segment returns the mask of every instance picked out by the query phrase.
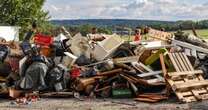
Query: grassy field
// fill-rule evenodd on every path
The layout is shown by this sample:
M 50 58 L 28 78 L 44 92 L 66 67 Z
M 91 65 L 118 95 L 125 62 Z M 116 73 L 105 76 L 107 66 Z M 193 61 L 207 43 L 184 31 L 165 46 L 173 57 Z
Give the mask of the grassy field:
M 202 29 L 200 30 L 196 30 L 197 34 L 202 38 L 204 39 L 208 39 L 208 29 Z M 122 36 L 120 37 L 126 41 L 132 41 L 134 37 L 132 35 L 129 39 L 129 36 Z M 192 30 L 184 30 L 185 33 L 191 33 L 192 35 Z M 175 33 L 174 31 L 173 33 Z M 144 36 L 143 35 L 143 37 L 144 37 Z
M 201 37 L 205 39 L 208 39 L 208 29 L 202 29 L 200 30 L 196 30 L 197 34 Z M 192 30 L 186 30 L 183 32 L 192 33 Z

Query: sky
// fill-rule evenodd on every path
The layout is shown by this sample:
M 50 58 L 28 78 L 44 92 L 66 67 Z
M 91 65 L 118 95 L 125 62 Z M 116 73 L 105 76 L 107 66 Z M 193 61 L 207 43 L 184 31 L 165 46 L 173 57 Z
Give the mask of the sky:
M 51 16 L 51 19 L 135 19 L 156 20 L 174 21 L 179 20 L 197 20 L 208 19 L 208 0 L 46 0 L 46 4 L 45 2 L 43 9 L 46 11 L 49 11 L 49 15 Z

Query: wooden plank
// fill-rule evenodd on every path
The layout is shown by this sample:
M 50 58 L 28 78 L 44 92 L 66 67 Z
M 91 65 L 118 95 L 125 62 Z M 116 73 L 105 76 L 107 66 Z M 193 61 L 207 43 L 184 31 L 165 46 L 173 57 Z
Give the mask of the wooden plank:
M 208 99 L 208 94 L 204 94 L 200 96 L 202 96 L 202 99 Z
M 180 66 L 182 72 L 183 71 L 188 71 L 188 70 L 185 65 L 186 65 L 184 61 L 183 62 L 183 58 L 182 60 L 178 53 L 173 53 L 175 57 L 176 59 L 177 57 L 177 61 Z
M 173 65 L 177 72 L 181 71 L 180 70 L 175 61 L 172 55 L 172 54 L 169 53 L 168 55 L 170 59 L 173 64 Z
M 163 54 L 160 54 L 160 61 L 162 68 L 164 78 L 165 78 L 167 74 L 167 70 L 165 64 L 165 62 Z
M 140 101 L 144 102 L 155 103 L 159 101 L 157 100 L 156 100 L 148 98 L 134 98 L 135 101 Z
M 134 80 L 136 84 L 137 83 L 145 85 L 149 85 L 146 80 L 137 78 L 127 74 L 123 74 L 124 77 L 125 75 L 127 79 L 127 77 L 130 79 Z
M 203 80 L 205 81 L 197 81 L 187 82 L 179 84 L 173 85 L 173 89 L 176 90 L 181 91 L 185 91 L 193 88 L 197 89 L 195 88 L 200 88 L 204 86 L 208 86 L 208 80 Z
M 164 82 L 163 80 L 156 78 L 154 79 L 150 79 L 146 81 L 151 84 L 155 83 Z
M 160 54 L 160 61 L 162 68 L 164 78 L 167 83 L 168 81 L 168 85 L 166 85 L 166 95 L 169 96 L 170 95 L 171 85 L 175 84 L 174 83 L 174 82 L 166 77 L 167 75 L 167 71 L 165 63 L 164 55 L 162 54 Z M 179 94 L 175 94 L 180 98 L 183 98 L 183 95 Z
M 147 99 L 158 100 L 159 101 L 160 100 L 169 99 L 167 98 L 169 97 L 158 94 L 148 93 L 150 94 L 146 93 L 148 94 L 142 94 L 137 96 L 137 98 L 143 98 Z
M 194 94 L 190 91 L 186 91 L 188 92 L 181 92 L 181 93 L 184 97 L 187 96 L 192 96 Z M 208 92 L 204 89 L 201 90 L 197 92 L 200 94 L 203 94 Z
M 199 52 L 205 53 L 208 54 L 208 49 L 203 48 L 198 46 L 193 45 L 189 43 L 184 42 L 176 40 L 172 40 L 172 42 L 174 45 L 182 47 L 187 48 L 192 50 L 193 49 Z
M 113 62 L 118 63 L 126 63 L 137 62 L 139 58 L 138 56 L 131 56 L 127 57 L 117 58 L 113 59 Z
M 154 72 L 154 71 L 147 67 L 147 66 L 140 62 L 139 65 L 140 65 L 149 72 Z M 164 81 L 164 79 L 159 75 L 153 75 L 159 79 Z
M 159 82 L 160 80 L 160 82 L 165 80 L 164 79 L 162 76 L 161 76 L 157 74 L 152 70 L 140 62 L 139 63 L 137 62 L 132 62 L 132 65 L 143 74 L 139 74 L 137 75 L 141 77 L 142 76 L 148 76 L 152 74 L 156 74 L 155 75 L 151 75 L 157 78 Z M 156 81 L 155 79 L 153 82 Z M 151 82 L 153 81 L 148 81 Z
M 97 74 L 97 76 L 110 76 L 118 74 L 124 70 L 120 68 L 119 69 L 115 69 L 110 71 L 104 72 Z
M 145 73 L 149 71 L 145 70 L 142 66 L 140 66 L 138 62 L 133 62 L 131 63 L 134 68 L 138 71 L 142 73 Z
M 177 77 L 188 75 L 192 75 L 203 74 L 203 71 L 201 70 L 195 70 L 193 71 L 188 71 L 176 72 L 172 72 L 168 73 L 168 76 L 173 77 L 179 76 Z
M 191 67 L 188 65 L 188 61 L 184 58 L 188 56 L 184 56 L 182 53 L 178 53 L 179 56 L 183 62 L 185 66 L 186 70 L 191 71 L 192 71 Z
M 194 69 L 188 58 L 185 54 L 186 53 L 180 53 L 184 55 L 183 56 L 187 63 L 191 71 L 192 70 L 193 72 Z
M 176 57 L 174 53 L 172 53 L 172 58 L 173 56 L 175 63 L 176 61 L 176 63 L 175 67 L 176 65 L 179 69 L 178 73 L 180 71 L 183 71 L 183 67 L 182 66 L 180 62 L 179 64 L 179 61 L 177 57 Z
M 197 101 L 197 99 L 193 96 L 188 96 L 190 97 L 185 97 L 181 100 L 184 102 L 188 103 Z
M 0 76 L 0 82 L 6 82 L 8 80 L 5 78 Z
M 134 70 L 134 68 L 126 64 L 122 63 L 114 63 L 114 65 L 125 70 L 125 69 L 130 71 L 133 70 Z
M 165 41 L 167 41 L 173 38 L 173 34 L 171 33 L 160 31 L 150 28 L 148 35 L 153 38 Z
M 199 79 L 195 78 L 193 80 L 193 76 L 189 75 L 184 75 L 186 76 L 175 76 L 171 77 L 171 80 L 179 82 L 177 81 L 181 81 L 184 82 L 184 78 L 188 79 L 188 81 L 197 81 L 195 80 L 199 81 L 197 80 Z
M 152 72 L 139 74 L 136 76 L 142 77 L 146 77 L 151 76 L 158 75 L 162 73 L 162 71 L 154 71 Z
M 133 83 L 137 83 L 137 81 L 126 76 L 122 74 L 119 75 L 128 81 Z

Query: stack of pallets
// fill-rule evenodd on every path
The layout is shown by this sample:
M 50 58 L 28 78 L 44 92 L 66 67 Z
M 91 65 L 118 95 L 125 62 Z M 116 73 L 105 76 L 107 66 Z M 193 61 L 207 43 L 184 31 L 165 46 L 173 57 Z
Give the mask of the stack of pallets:
M 164 61 L 164 59 L 163 55 L 160 55 L 161 62 L 163 70 L 164 76 L 169 85 L 169 86 L 175 93 L 179 99 L 180 100 L 183 102 L 190 102 L 197 101 L 201 100 L 208 99 L 208 80 L 205 80 L 202 75 L 204 73 L 200 70 L 194 70 L 193 65 L 192 67 L 191 63 L 188 58 L 184 53 L 169 53 Z M 168 70 L 166 68 L 165 61 L 166 59 L 166 61 L 169 60 L 172 64 L 175 70 L 175 72 L 168 72 Z

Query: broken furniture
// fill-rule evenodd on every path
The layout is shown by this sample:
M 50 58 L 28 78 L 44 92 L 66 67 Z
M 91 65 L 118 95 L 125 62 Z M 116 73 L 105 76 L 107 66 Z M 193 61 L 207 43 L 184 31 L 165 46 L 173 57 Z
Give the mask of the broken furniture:
M 66 42 L 68 44 L 66 45 L 71 45 L 70 48 L 70 49 L 74 55 L 78 57 L 82 55 L 84 55 L 88 58 L 90 58 L 91 48 L 90 46 L 87 38 L 82 36 L 81 33 L 76 34 L 71 40 L 70 40 Z
M 166 51 L 170 49 L 168 48 L 170 48 L 174 45 L 168 44 L 167 43 L 160 41 L 157 40 L 153 41 L 146 41 L 142 42 L 142 44 L 135 49 L 134 52 L 141 62 L 145 63 L 145 60 L 152 55 L 152 52 L 158 51 L 164 53 L 165 53 L 164 50 L 166 50 Z M 156 58 L 158 55 L 158 58 L 155 59 L 154 57 L 155 60 L 159 59 L 159 56 L 157 53 L 156 56 L 154 55 Z M 153 60 L 152 62 L 154 62 Z
M 145 65 L 150 65 L 157 61 L 159 59 L 160 55 L 160 54 L 164 54 L 169 51 L 165 48 L 163 48 L 159 49 L 156 53 L 154 53 L 145 60 Z
M 168 88 L 170 88 L 171 86 L 172 89 L 175 93 L 180 101 L 185 102 L 190 102 L 197 101 L 201 100 L 208 99 L 208 80 L 205 80 L 202 75 L 204 73 L 200 70 L 194 70 L 194 69 L 185 53 L 168 53 L 166 58 L 171 62 L 174 67 L 175 71 L 171 71 L 166 69 L 166 67 L 163 55 L 160 55 L 161 63 L 163 70 L 164 76 L 167 82 L 170 86 Z
M 98 43 L 94 46 L 93 54 L 96 60 L 101 61 L 107 58 L 111 55 L 112 55 L 112 54 L 120 45 L 124 43 L 124 40 L 119 37 L 121 36 L 116 35 L 112 35 L 114 36 L 111 36 L 100 42 L 96 42 Z
M 140 62 L 134 62 L 130 63 L 132 64 L 134 68 L 140 72 L 142 73 L 140 74 L 138 74 L 136 75 L 142 78 L 146 79 L 149 84 L 162 84 L 160 83 L 164 82 L 164 78 L 160 75 L 162 72 L 163 71 L 154 71 L 152 70 L 148 67 L 142 63 Z
M 184 42 L 177 40 L 172 40 L 172 44 L 175 46 L 178 46 L 183 48 L 184 50 L 185 48 L 185 53 L 188 55 L 193 56 L 197 58 L 201 56 L 199 55 L 202 55 L 202 52 L 204 54 L 208 54 L 208 49 L 193 45 L 189 43 Z
M 77 59 L 77 57 L 72 54 L 68 52 L 64 52 L 64 54 L 67 56 L 63 57 L 63 64 L 68 67 L 70 67 L 74 64 Z

